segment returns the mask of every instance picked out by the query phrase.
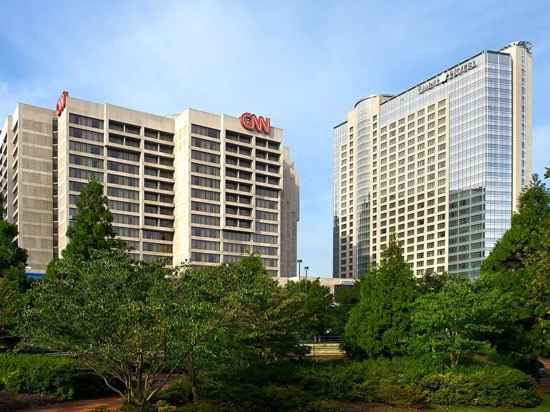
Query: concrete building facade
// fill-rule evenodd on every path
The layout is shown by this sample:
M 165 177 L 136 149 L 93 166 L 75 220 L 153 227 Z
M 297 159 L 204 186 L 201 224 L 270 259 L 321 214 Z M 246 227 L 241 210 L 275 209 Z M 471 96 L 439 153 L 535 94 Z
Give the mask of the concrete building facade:
M 510 226 L 512 213 L 517 207 L 519 195 L 530 179 L 532 168 L 531 161 L 532 117 L 531 50 L 529 42 L 515 42 L 498 51 L 483 51 L 396 95 L 375 95 L 359 100 L 348 114 L 347 120 L 333 128 L 333 276 L 347 278 L 361 276 L 372 265 L 378 263 L 391 234 L 396 233 L 405 257 L 417 275 L 429 272 L 448 272 L 477 276 L 482 259 L 489 254 L 496 242 Z
M 172 264 L 211 265 L 234 262 L 251 251 L 260 255 L 269 273 L 275 276 L 293 276 L 296 269 L 288 261 L 295 260 L 299 189 L 296 171 L 287 149 L 283 148 L 283 130 L 271 126 L 269 118 L 246 113 L 241 118 L 188 109 L 174 116 L 160 116 L 111 105 L 77 99 L 63 92 L 55 111 L 19 104 L 14 114 L 6 119 L 1 133 L 0 173 L 8 220 L 19 224 L 19 244 L 29 250 L 31 271 L 43 272 L 51 258 L 59 255 L 68 242 L 66 232 L 75 213 L 80 189 L 93 178 L 103 184 L 117 236 L 126 242 L 134 258 L 146 261 L 162 259 Z

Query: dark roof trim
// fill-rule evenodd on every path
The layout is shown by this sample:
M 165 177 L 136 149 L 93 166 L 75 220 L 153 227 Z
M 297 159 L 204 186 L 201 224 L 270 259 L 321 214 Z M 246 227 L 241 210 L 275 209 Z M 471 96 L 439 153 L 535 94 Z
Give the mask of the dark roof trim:
M 347 120 L 340 123 L 333 127 L 333 129 L 335 129 L 347 123 L 347 121 Z

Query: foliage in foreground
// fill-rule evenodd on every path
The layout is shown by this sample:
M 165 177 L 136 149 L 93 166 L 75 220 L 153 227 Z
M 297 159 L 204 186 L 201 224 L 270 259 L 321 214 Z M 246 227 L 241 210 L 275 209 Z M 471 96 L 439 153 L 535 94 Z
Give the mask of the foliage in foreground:
M 509 308 L 510 316 L 503 328 L 502 333 L 494 334 L 489 333 L 485 336 L 501 355 L 508 357 L 512 364 L 526 367 L 540 354 L 550 351 L 550 323 L 549 319 L 550 307 L 550 194 L 546 185 L 535 176 L 530 188 L 521 195 L 518 213 L 513 214 L 511 227 L 496 244 L 491 253 L 484 261 L 481 268 L 482 272 L 478 283 L 481 290 L 511 295 Z
M 0 321 L 0 348 L 9 348 L 18 340 L 13 336 L 13 332 L 16 326 L 16 320 L 27 285 L 25 270 L 27 259 L 27 252 L 18 246 L 16 239 L 18 235 L 17 226 L 6 221 L 4 217 L 4 211 L 0 209 Z
M 177 340 L 179 324 L 175 314 L 173 290 L 165 279 L 166 271 L 158 265 L 134 265 L 123 253 L 114 253 L 92 260 L 72 260 L 70 276 L 49 279 L 35 284 L 29 292 L 31 302 L 24 314 L 20 331 L 28 343 L 51 349 L 72 352 L 79 362 L 102 378 L 108 387 L 133 403 L 142 404 L 155 392 L 160 383 L 154 379 L 163 371 L 168 371 L 172 355 L 181 355 L 182 348 Z
M 309 338 L 333 334 L 336 328 L 336 309 L 334 305 L 334 299 L 328 287 L 321 285 L 319 279 L 311 280 L 304 279 L 298 282 L 290 282 L 286 285 L 286 289 L 290 295 L 297 295 L 300 300 L 303 300 L 304 304 L 302 310 L 304 314 L 304 324 L 301 326 L 306 329 L 304 338 Z
M 100 376 L 108 387 L 125 398 L 128 404 L 144 408 L 174 372 L 184 373 L 190 382 L 193 400 L 198 400 L 203 373 L 208 370 L 249 366 L 257 362 L 271 362 L 303 355 L 298 339 L 302 336 L 301 300 L 285 292 L 266 272 L 259 257 L 247 257 L 239 263 L 212 268 L 184 268 L 170 269 L 158 264 L 134 263 L 124 253 L 116 250 L 97 255 L 92 260 L 64 259 L 65 276 L 49 278 L 33 286 L 20 330 L 27 343 L 53 349 L 71 352 L 77 360 Z
M 384 356 L 392 357 L 405 355 L 408 350 L 411 321 L 411 307 L 418 294 L 412 271 L 403 258 L 400 247 L 393 234 L 388 245 L 382 254 L 381 264 L 367 273 L 361 281 L 361 297 L 359 302 L 352 310 L 345 331 L 344 337 L 346 346 L 352 355 L 365 355 L 369 357 Z
M 428 405 L 466 405 L 512 407 L 532 407 L 539 404 L 540 400 L 535 392 L 536 385 L 533 379 L 518 370 L 507 367 L 487 364 L 471 364 L 451 369 L 409 358 L 383 359 L 379 358 L 362 361 L 343 361 L 326 363 L 304 362 L 285 362 L 237 370 L 223 379 L 219 377 L 209 382 L 204 398 L 228 405 L 238 410 L 257 411 L 316 411 L 336 402 L 382 403 L 404 407 L 424 407 Z M 189 389 L 185 382 L 180 382 L 165 393 L 171 402 L 178 403 L 175 393 L 181 393 L 180 402 L 188 398 Z
M 84 369 L 73 359 L 49 355 L 9 353 L 2 353 L 0 357 L 0 390 L 4 389 L 10 391 L 20 393 L 46 394 L 53 396 L 59 400 L 77 399 L 92 396 L 96 396 L 106 392 L 103 388 L 102 382 L 89 370 Z
M 489 343 L 483 337 L 489 334 L 496 335 L 504 326 L 504 320 L 509 319 L 510 294 L 502 294 L 497 290 L 489 290 L 482 293 L 477 291 L 473 283 L 467 279 L 456 278 L 448 280 L 446 285 L 439 291 L 421 296 L 415 301 L 412 315 L 413 321 L 412 326 L 411 349 L 418 355 L 427 355 L 443 361 L 450 367 L 457 367 L 466 355 L 473 355 L 477 353 L 487 353 L 491 350 Z

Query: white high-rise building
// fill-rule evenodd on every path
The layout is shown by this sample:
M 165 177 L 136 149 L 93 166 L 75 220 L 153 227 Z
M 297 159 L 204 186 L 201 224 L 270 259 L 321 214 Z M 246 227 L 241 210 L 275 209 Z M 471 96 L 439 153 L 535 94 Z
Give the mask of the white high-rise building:
M 272 276 L 291 276 L 295 275 L 296 237 L 299 193 L 297 174 L 287 148 L 283 148 L 283 129 L 272 127 L 269 118 L 246 113 L 239 117 L 221 115 L 190 109 L 173 116 L 160 116 L 107 104 L 90 102 L 75 98 L 63 92 L 55 110 L 18 104 L 14 114 L 5 121 L 0 136 L 0 179 L 8 220 L 19 226 L 19 245 L 29 250 L 29 265 L 32 272 L 43 272 L 52 257 L 59 255 L 68 242 L 66 234 L 82 187 L 93 178 L 103 184 L 117 235 L 129 245 L 135 258 L 147 261 L 161 259 L 173 264 L 212 265 L 233 262 L 252 252 L 259 255 Z
M 345 278 L 362 276 L 369 266 L 378 262 L 391 233 L 395 233 L 402 247 L 404 256 L 418 275 L 428 272 L 448 272 L 477 276 L 482 260 L 488 255 L 497 241 L 510 226 L 512 212 L 517 209 L 519 195 L 530 179 L 532 170 L 531 159 L 532 121 L 531 48 L 529 42 L 514 42 L 499 51 L 483 51 L 448 68 L 396 95 L 377 95 L 359 99 L 344 121 L 333 129 L 333 276 Z

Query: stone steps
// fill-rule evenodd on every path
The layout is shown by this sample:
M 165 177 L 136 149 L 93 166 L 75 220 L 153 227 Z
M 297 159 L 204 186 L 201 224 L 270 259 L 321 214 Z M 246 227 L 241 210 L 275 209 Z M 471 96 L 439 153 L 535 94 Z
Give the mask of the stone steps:
M 539 362 L 540 361 L 544 368 L 544 373 L 539 379 L 539 388 L 540 388 L 546 393 L 550 393 L 550 359 L 546 358 L 539 358 Z
M 345 357 L 345 353 L 340 347 L 340 343 L 313 343 L 303 345 L 309 348 L 309 352 L 307 356 L 314 358 L 341 358 Z

